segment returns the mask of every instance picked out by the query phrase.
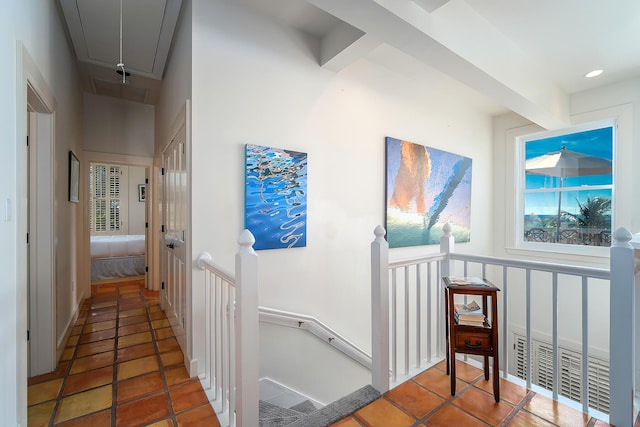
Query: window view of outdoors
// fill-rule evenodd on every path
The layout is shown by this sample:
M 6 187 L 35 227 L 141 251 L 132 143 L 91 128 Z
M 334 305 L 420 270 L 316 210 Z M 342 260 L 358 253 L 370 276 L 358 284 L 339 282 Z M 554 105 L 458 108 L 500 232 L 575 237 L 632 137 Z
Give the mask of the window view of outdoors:
M 613 126 L 601 128 L 524 142 L 525 160 L 524 221 L 524 241 L 579 245 L 610 246 L 611 236 L 613 174 L 612 162 L 613 140 Z

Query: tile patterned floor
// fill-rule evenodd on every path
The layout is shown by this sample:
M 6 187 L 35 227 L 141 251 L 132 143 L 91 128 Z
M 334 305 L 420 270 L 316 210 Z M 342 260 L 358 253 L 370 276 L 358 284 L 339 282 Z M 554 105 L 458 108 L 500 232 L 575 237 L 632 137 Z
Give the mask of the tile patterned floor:
M 139 280 L 94 286 L 92 298 L 84 302 L 56 372 L 29 379 L 28 396 L 28 426 L 100 427 L 145 426 L 166 427 L 199 426 L 214 427 L 220 425 L 197 379 L 189 378 L 183 363 L 183 355 L 166 317 L 158 304 L 158 293 L 145 290 Z M 457 368 L 457 395 L 450 397 L 450 383 L 442 362 L 390 391 L 381 398 L 332 426 L 339 427 L 512 426 L 575 426 L 604 427 L 609 425 L 500 378 L 502 402 L 494 403 L 491 381 L 484 381 L 481 370 L 459 361 Z
M 158 304 L 158 292 L 146 291 L 139 280 L 94 286 L 92 298 L 84 302 L 56 371 L 29 379 L 28 394 L 28 427 L 51 426 L 129 427 L 142 426 L 170 427 L 191 426 L 220 426 L 197 378 L 189 378 L 183 363 L 183 356 L 166 316 Z
M 380 398 L 350 416 L 335 423 L 331 427 L 424 427 L 428 426 L 439 427 L 463 426 L 467 427 L 505 426 L 518 427 L 575 426 L 604 427 L 608 424 L 505 380 L 500 378 L 501 401 L 496 404 L 492 392 L 492 378 L 485 382 L 482 370 L 458 360 L 456 367 L 457 373 L 456 397 L 450 396 L 450 377 L 446 375 L 444 361 L 393 389 Z

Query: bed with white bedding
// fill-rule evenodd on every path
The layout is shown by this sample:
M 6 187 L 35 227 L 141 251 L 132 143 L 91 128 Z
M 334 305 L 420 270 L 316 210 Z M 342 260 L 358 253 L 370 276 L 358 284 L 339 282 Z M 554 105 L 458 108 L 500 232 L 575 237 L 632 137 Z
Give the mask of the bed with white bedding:
M 91 256 L 91 280 L 101 280 L 115 278 L 141 275 L 145 274 L 145 235 L 114 235 L 112 236 L 91 236 L 91 242 L 90 246 Z

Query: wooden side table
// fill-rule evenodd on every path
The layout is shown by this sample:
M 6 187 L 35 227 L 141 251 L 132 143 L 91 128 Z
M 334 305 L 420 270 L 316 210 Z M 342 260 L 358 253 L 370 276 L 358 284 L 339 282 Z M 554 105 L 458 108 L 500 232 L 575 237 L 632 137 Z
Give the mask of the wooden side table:
M 447 375 L 451 374 L 451 396 L 455 395 L 456 389 L 456 376 L 455 357 L 456 353 L 479 355 L 483 356 L 484 362 L 484 380 L 489 381 L 489 357 L 493 357 L 493 385 L 495 402 L 500 402 L 499 377 L 497 299 L 498 288 L 484 278 L 484 284 L 456 284 L 450 277 L 443 277 L 445 291 L 446 335 L 446 355 Z M 456 322 L 454 311 L 454 298 L 457 294 L 482 296 L 482 311 L 486 319 L 482 326 L 461 325 Z M 491 301 L 491 310 L 488 314 L 488 301 L 489 297 Z

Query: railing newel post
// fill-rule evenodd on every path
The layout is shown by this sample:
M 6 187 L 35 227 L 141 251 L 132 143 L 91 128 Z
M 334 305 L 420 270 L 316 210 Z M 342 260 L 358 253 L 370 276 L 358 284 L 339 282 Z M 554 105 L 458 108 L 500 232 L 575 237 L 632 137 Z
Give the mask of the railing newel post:
M 258 369 L 259 341 L 258 335 L 259 327 L 258 300 L 258 257 L 252 246 L 255 242 L 255 238 L 249 230 L 245 229 L 238 238 L 239 249 L 235 257 L 236 267 L 236 339 L 235 343 L 236 375 L 236 426 L 258 426 L 258 410 L 259 402 L 258 389 L 259 373 Z
M 635 368 L 634 323 L 633 303 L 635 299 L 634 292 L 634 249 L 630 242 L 632 238 L 631 232 L 625 228 L 618 228 L 613 235 L 610 251 L 610 417 L 609 421 L 610 425 L 627 426 L 633 425 L 634 409 L 633 405 Z
M 450 257 L 450 254 L 454 252 L 455 240 L 451 233 L 451 227 L 449 223 L 445 223 L 443 227 L 443 234 L 440 239 L 440 252 L 446 254 L 445 259 L 442 264 L 442 277 L 453 275 L 453 262 Z
M 374 229 L 375 238 L 371 245 L 371 249 L 372 319 L 372 386 L 382 393 L 388 392 L 390 386 L 389 373 L 389 353 L 390 349 L 389 338 L 389 300 L 388 243 L 384 237 L 387 231 L 379 225 Z

